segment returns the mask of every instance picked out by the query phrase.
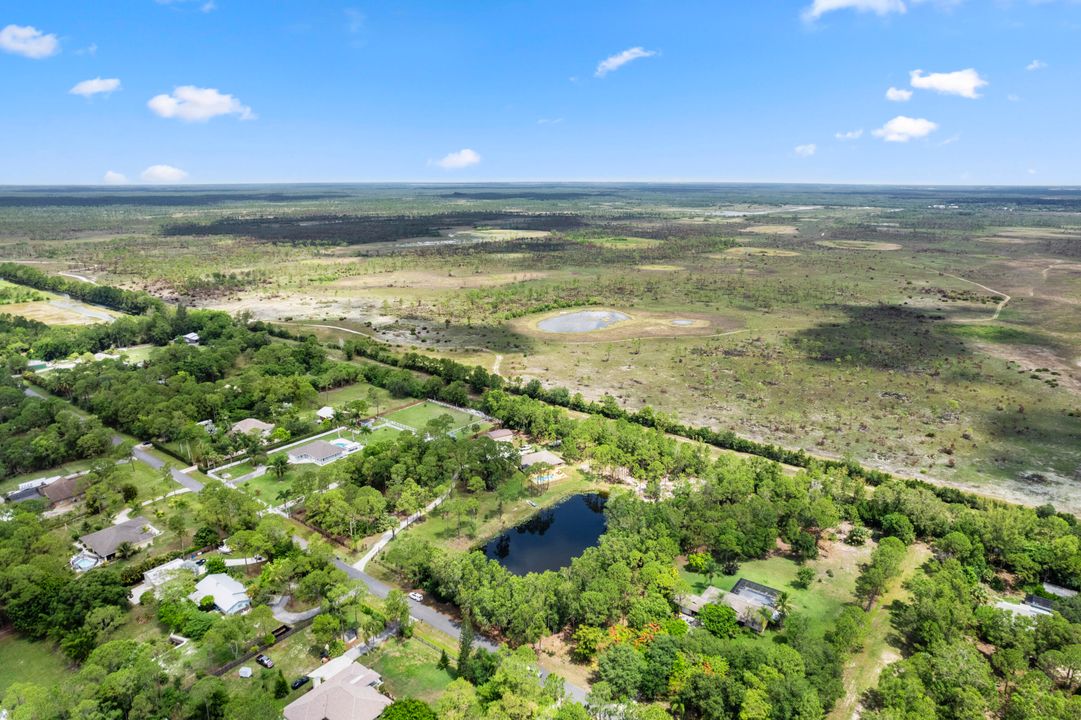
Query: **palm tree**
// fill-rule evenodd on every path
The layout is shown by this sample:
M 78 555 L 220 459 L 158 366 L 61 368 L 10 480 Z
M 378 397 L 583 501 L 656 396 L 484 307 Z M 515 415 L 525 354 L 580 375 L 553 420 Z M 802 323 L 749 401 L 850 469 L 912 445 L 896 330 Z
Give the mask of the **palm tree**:
M 277 480 L 282 480 L 283 479 L 288 470 L 289 463 L 287 455 L 283 452 L 279 452 L 271 458 L 269 464 Z

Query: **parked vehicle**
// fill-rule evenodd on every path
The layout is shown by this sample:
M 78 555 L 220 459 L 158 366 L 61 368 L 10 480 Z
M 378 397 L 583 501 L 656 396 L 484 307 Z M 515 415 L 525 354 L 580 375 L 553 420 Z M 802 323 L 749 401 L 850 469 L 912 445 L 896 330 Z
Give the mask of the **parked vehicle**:
M 298 678 L 291 683 L 292 690 L 296 690 L 298 689 L 310 681 L 310 676 L 303 676 Z
M 274 662 L 267 655 L 263 654 L 259 654 L 256 658 L 256 662 L 260 665 L 268 669 L 274 667 Z
M 423 602 L 423 595 L 419 592 L 414 591 L 409 593 L 408 596 L 410 599 L 416 602 Z

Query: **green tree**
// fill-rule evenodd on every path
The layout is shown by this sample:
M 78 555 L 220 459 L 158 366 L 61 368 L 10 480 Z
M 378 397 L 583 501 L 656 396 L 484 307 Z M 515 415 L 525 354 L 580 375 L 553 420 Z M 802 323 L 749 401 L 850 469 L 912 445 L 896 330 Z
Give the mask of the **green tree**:
M 438 720 L 435 713 L 425 702 L 412 698 L 405 698 L 396 701 L 385 708 L 380 716 L 380 720 Z
M 704 628 L 713 635 L 720 638 L 732 638 L 738 633 L 738 616 L 735 610 L 727 605 L 721 604 L 708 604 L 699 611 L 698 618 Z

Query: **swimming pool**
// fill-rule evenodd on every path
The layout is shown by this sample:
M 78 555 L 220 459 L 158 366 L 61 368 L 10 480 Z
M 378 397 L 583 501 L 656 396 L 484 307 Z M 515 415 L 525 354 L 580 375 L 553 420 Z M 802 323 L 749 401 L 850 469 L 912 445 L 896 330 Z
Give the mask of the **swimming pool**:
M 98 563 L 98 559 L 89 555 L 81 554 L 72 559 L 71 563 L 73 568 L 78 572 L 84 572 L 95 567 Z

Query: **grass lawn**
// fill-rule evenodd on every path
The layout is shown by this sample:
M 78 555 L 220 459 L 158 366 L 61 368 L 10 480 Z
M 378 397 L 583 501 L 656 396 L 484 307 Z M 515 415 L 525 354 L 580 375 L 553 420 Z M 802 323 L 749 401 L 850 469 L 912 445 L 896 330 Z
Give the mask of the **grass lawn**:
M 320 407 L 325 406 L 338 407 L 355 400 L 363 400 L 368 403 L 368 413 L 374 415 L 384 411 L 395 403 L 395 398 L 386 390 L 366 383 L 362 382 L 332 390 L 319 393 L 317 402 Z M 302 413 L 303 417 L 313 417 L 316 409 L 312 409 L 310 412 Z
M 237 488 L 271 505 L 278 505 L 283 501 L 278 499 L 279 492 L 290 488 L 293 480 L 299 476 L 298 468 L 294 466 L 289 469 L 280 481 L 271 469 L 261 476 L 249 479 L 238 484 Z
M 416 639 L 411 639 L 404 642 L 389 641 L 362 659 L 365 664 L 380 673 L 383 677 L 386 688 L 393 697 L 398 698 L 410 696 L 430 703 L 437 699 L 453 678 L 449 671 L 437 668 L 441 653 Z
M 228 686 L 238 688 L 261 687 L 270 699 L 281 709 L 311 689 L 311 683 L 306 684 L 297 690 L 291 691 L 285 698 L 275 699 L 273 693 L 275 680 L 280 669 L 288 684 L 321 665 L 318 652 L 313 652 L 314 641 L 309 628 L 305 628 L 266 650 L 266 654 L 275 662 L 274 669 L 264 669 L 252 660 L 228 671 L 221 677 Z M 239 677 L 239 669 L 246 666 L 253 670 L 253 677 L 246 679 Z
M 217 473 L 221 477 L 224 479 L 231 479 L 240 477 L 254 471 L 255 467 L 251 460 L 245 460 L 244 462 Z
M 787 593 L 792 612 L 807 616 L 812 631 L 821 634 L 827 630 L 844 605 L 854 600 L 853 594 L 859 563 L 864 561 L 872 549 L 871 542 L 863 547 L 853 547 L 837 543 L 828 543 L 829 547 L 819 558 L 805 564 L 816 571 L 815 579 L 808 589 L 798 589 L 791 585 L 800 566 L 786 557 L 776 556 L 742 563 L 736 574 L 731 576 L 718 574 L 713 579 L 713 585 L 729 592 L 741 577 Z M 705 576 L 680 568 L 680 575 L 694 593 L 701 593 L 709 584 Z
M 502 532 L 509 527 L 513 527 L 542 509 L 575 494 L 598 490 L 599 484 L 585 478 L 573 468 L 564 467 L 565 479 L 552 483 L 545 493 L 533 495 L 522 492 L 514 499 L 504 501 L 501 513 L 499 509 L 499 496 L 496 492 L 465 493 L 458 489 L 452 497 L 468 496 L 477 499 L 479 507 L 475 517 L 476 526 L 472 537 L 465 535 L 457 536 L 457 518 L 449 514 L 439 515 L 438 510 L 423 520 L 411 526 L 403 535 L 418 536 L 441 547 L 464 552 L 477 544 L 478 540 L 485 540 Z M 518 495 L 510 488 L 512 497 Z M 535 502 L 535 507 L 528 502 Z
M 4 662 L 0 663 L 0 696 L 15 682 L 28 682 L 48 688 L 66 681 L 71 674 L 68 664 L 61 653 L 46 642 L 35 642 L 24 639 L 13 633 L 0 638 L 0 658 L 4 658 Z
M 114 481 L 120 484 L 133 484 L 138 490 L 138 498 L 140 502 L 162 496 L 177 489 L 178 485 L 170 476 L 167 481 L 162 480 L 161 470 L 152 468 L 145 463 L 136 460 L 118 465 Z
M 463 428 L 467 429 L 467 434 L 472 434 L 471 425 L 478 424 L 483 429 L 491 427 L 491 423 L 483 422 L 478 418 L 461 410 L 448 408 L 428 401 L 424 401 L 411 406 L 394 411 L 383 417 L 413 428 L 418 431 L 422 430 L 430 421 L 445 414 L 450 415 L 454 421 L 451 429 L 453 433 Z
M 357 435 L 358 441 L 365 445 L 369 445 L 379 441 L 391 439 L 403 432 L 390 426 L 377 427 L 377 428 L 371 432 Z
M 16 489 L 22 483 L 38 479 L 58 476 L 62 476 L 89 469 L 93 464 L 95 460 L 76 460 L 48 469 L 14 476 L 0 480 L 0 495 Z

